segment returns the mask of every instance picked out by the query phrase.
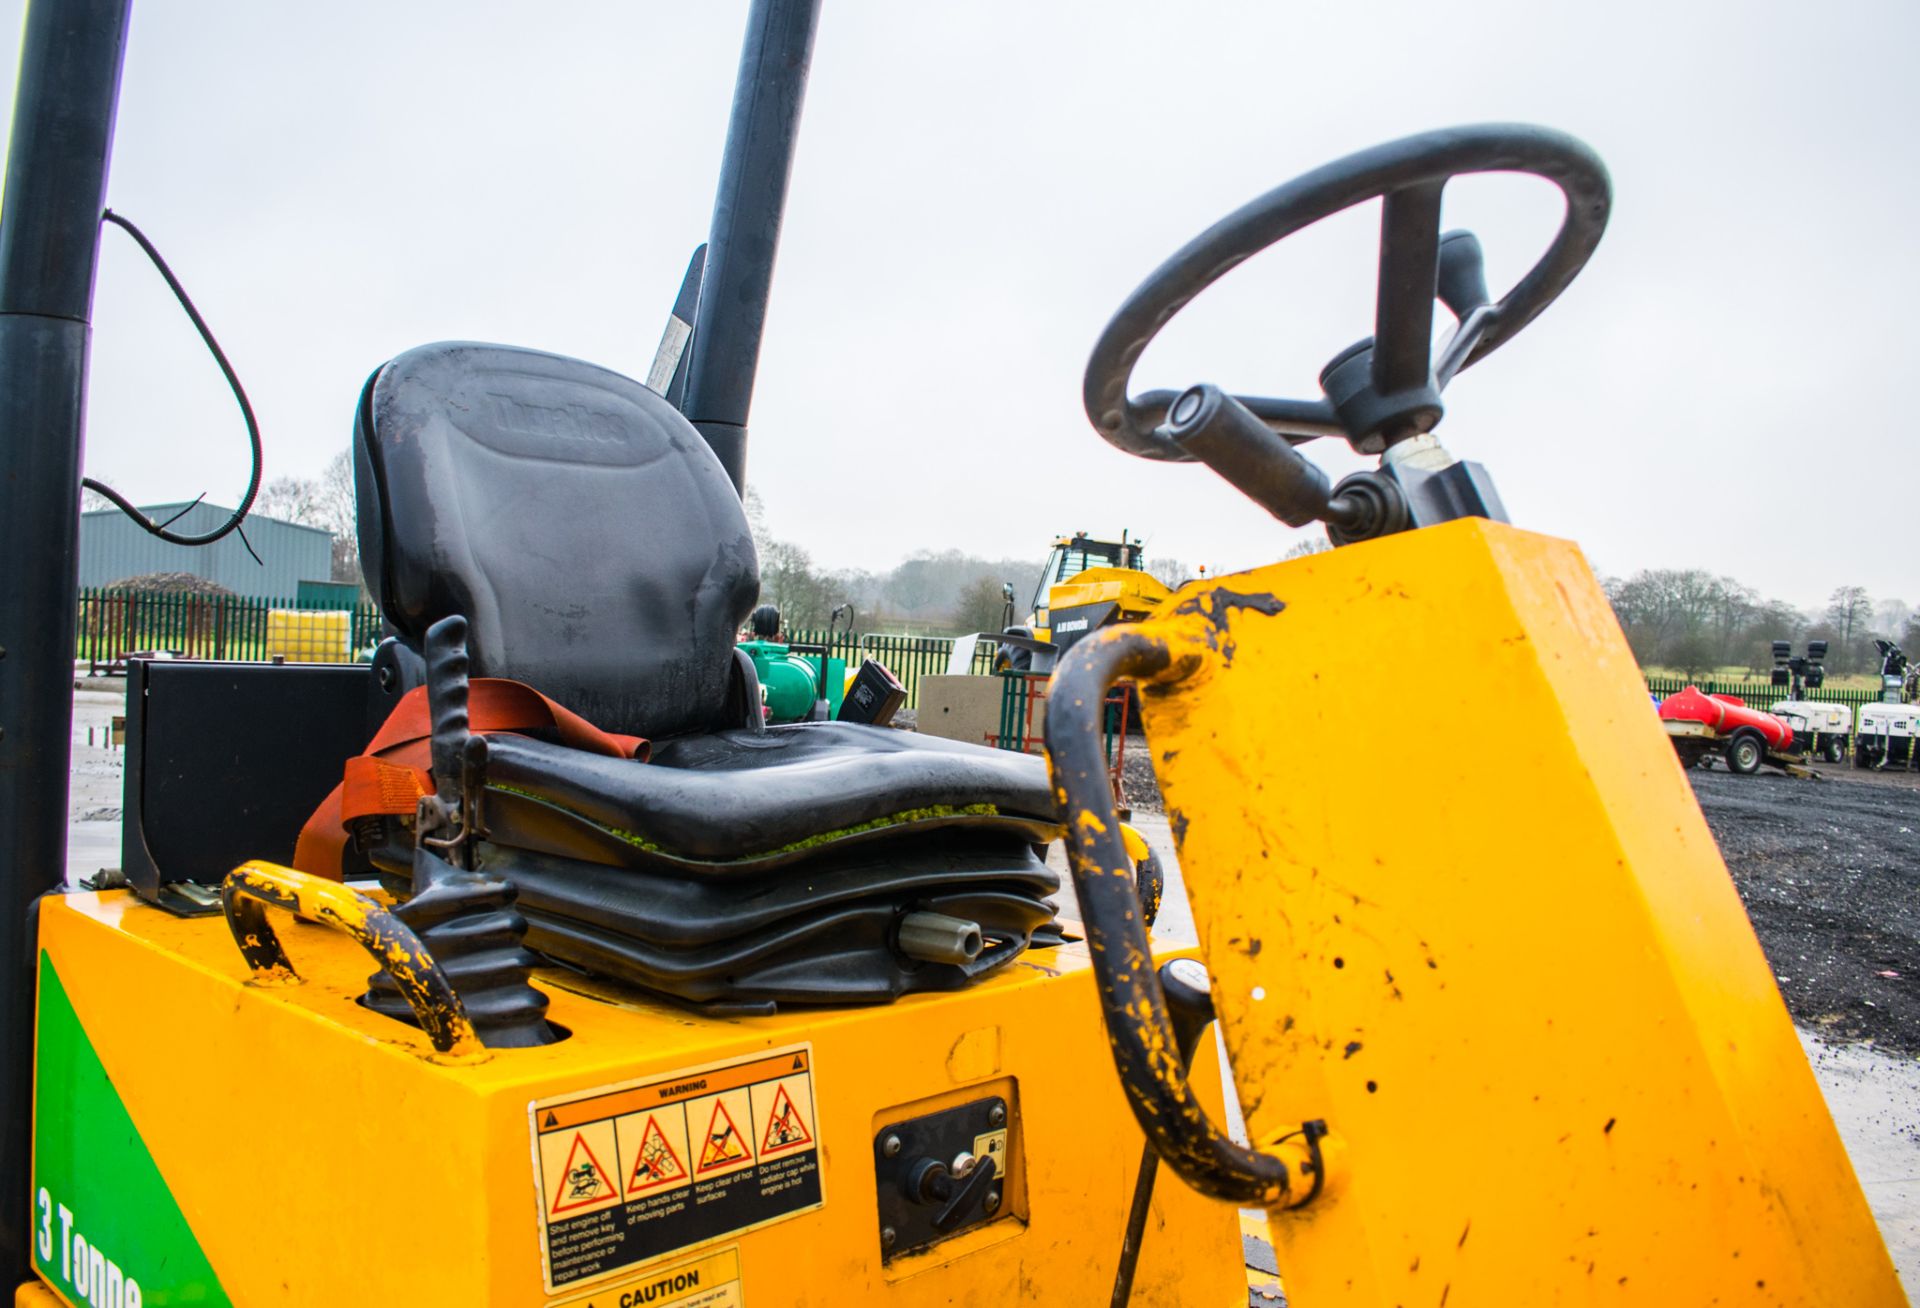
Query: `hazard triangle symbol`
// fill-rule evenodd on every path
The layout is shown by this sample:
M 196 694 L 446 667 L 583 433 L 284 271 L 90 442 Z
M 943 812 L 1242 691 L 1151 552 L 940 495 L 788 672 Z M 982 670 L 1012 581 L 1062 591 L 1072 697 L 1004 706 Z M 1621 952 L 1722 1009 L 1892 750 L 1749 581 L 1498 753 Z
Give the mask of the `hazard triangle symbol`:
M 685 1178 L 687 1174 L 684 1166 L 659 1126 L 658 1118 L 650 1115 L 640 1143 L 637 1161 L 627 1185 L 627 1195 L 632 1196 Z
M 760 1152 L 763 1156 L 768 1153 L 812 1144 L 812 1138 L 785 1085 L 781 1085 L 774 1099 Z
M 702 1172 L 742 1161 L 748 1157 L 747 1149 L 723 1101 L 716 1099 L 697 1169 Z
M 549 1212 L 551 1218 L 570 1211 L 592 1206 L 612 1196 L 614 1192 L 610 1179 L 581 1132 L 576 1131 Z

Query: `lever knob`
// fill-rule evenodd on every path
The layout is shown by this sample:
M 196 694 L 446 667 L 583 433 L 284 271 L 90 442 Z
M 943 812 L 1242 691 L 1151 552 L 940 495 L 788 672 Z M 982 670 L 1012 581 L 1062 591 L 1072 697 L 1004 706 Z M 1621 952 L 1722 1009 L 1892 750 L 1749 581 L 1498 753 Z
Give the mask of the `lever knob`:
M 1299 527 L 1320 519 L 1326 511 L 1331 486 L 1325 473 L 1306 459 L 1235 398 L 1209 383 L 1192 387 L 1174 401 L 1161 432 L 1289 526 Z
M 992 1185 L 997 1169 L 994 1159 L 989 1156 L 976 1159 L 963 1175 L 953 1173 L 945 1163 L 931 1157 L 918 1160 L 909 1168 L 906 1192 L 919 1202 L 927 1204 L 945 1204 L 931 1222 L 936 1230 L 944 1233 L 959 1225 L 977 1205 L 981 1204 Z
M 1482 246 L 1472 232 L 1456 229 L 1442 235 L 1439 244 L 1437 295 L 1458 320 L 1464 320 L 1470 312 L 1489 303 L 1490 299 L 1485 278 Z
M 1184 1061 L 1190 1064 L 1202 1033 L 1216 1018 L 1210 991 L 1210 979 L 1205 967 L 1197 959 L 1181 958 L 1164 963 L 1158 974 L 1176 1037 L 1176 1044 Z

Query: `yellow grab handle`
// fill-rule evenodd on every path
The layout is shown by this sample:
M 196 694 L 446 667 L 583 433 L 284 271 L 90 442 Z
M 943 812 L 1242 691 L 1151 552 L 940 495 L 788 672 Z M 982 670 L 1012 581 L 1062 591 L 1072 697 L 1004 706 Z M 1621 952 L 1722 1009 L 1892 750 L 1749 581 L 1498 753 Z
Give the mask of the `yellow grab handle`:
M 251 861 L 232 871 L 220 888 L 226 920 L 240 950 L 257 980 L 296 982 L 300 979 L 267 917 L 266 906 L 282 908 L 350 935 L 387 971 L 439 1054 L 470 1054 L 482 1048 L 457 992 L 412 929 L 374 900 L 338 882 L 266 862 Z

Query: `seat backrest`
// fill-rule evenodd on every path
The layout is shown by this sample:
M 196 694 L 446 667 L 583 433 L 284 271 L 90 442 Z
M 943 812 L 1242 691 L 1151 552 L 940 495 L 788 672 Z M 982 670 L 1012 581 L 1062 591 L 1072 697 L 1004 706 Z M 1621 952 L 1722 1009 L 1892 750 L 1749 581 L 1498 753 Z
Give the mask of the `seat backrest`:
M 457 342 L 427 345 L 402 354 L 374 373 L 362 393 L 354 440 L 362 572 L 387 619 L 416 649 L 430 624 L 455 612 L 467 617 L 473 674 L 522 680 L 606 730 L 657 738 L 733 725 L 727 703 L 736 631 L 758 595 L 757 559 L 742 505 L 718 458 L 680 412 L 638 382 L 581 361 L 512 347 Z

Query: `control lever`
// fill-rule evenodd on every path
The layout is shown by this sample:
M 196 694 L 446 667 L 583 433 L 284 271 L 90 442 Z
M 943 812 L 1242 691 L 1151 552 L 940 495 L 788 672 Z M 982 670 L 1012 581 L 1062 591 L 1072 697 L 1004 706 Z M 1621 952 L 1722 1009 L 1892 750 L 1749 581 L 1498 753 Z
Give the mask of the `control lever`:
M 1209 977 L 1204 966 L 1196 959 L 1182 958 L 1163 964 L 1158 973 L 1182 1063 L 1190 1068 L 1203 1033 L 1215 1019 Z M 1159 1158 L 1150 1143 L 1144 1148 L 1110 1303 L 1113 1308 L 1127 1308 L 1145 1225 L 1149 1214 Z
M 1439 241 L 1437 283 L 1437 295 L 1457 320 L 1464 321 L 1471 312 L 1488 304 L 1490 299 L 1485 278 L 1482 247 L 1473 233 L 1465 230 L 1455 230 L 1443 234 Z
M 1200 384 L 1182 393 L 1169 409 L 1167 423 L 1158 431 L 1292 528 L 1323 520 L 1344 539 L 1364 539 L 1404 529 L 1407 523 L 1406 505 L 1393 482 L 1374 473 L 1353 474 L 1333 489 L 1326 474 L 1233 397 L 1212 384 Z
M 451 615 L 431 625 L 424 642 L 431 735 L 431 763 L 436 792 L 421 797 L 415 814 L 416 851 L 438 855 L 415 860 L 421 879 L 417 892 L 433 879 L 439 867 L 470 868 L 472 861 L 470 821 L 472 803 L 478 799 L 480 777 L 484 774 L 486 751 L 485 740 L 471 734 L 469 711 L 469 656 L 466 641 L 468 626 L 464 616 Z M 476 771 L 471 785 L 467 775 L 470 762 Z
M 983 1202 L 996 1174 L 996 1164 L 992 1157 L 975 1158 L 972 1154 L 963 1153 L 956 1158 L 952 1167 L 934 1158 L 921 1158 L 910 1166 L 905 1191 L 910 1197 L 923 1204 L 945 1204 L 933 1221 L 934 1228 L 944 1234 L 959 1225 L 977 1205 Z
M 1470 231 L 1456 230 L 1443 234 L 1439 242 L 1436 294 L 1459 322 L 1433 366 L 1436 383 L 1444 387 L 1465 364 L 1468 357 L 1492 328 L 1498 311 L 1490 302 L 1486 283 L 1482 247 Z

